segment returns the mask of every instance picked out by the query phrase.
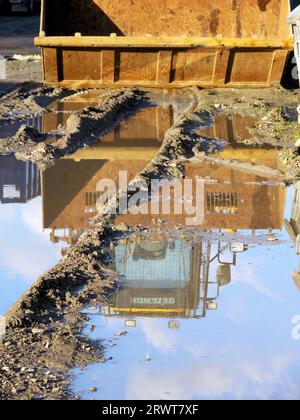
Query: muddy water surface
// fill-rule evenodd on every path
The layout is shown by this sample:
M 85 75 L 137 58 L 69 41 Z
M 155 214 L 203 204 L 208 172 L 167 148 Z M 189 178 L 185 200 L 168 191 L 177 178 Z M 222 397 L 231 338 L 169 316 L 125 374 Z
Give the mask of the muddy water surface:
M 94 301 L 84 311 L 91 316 L 85 330 L 91 338 L 104 338 L 107 362 L 93 365 L 84 370 L 75 370 L 72 389 L 83 398 L 115 399 L 230 398 L 300 398 L 299 341 L 293 339 L 293 316 L 300 314 L 299 257 L 296 253 L 295 241 L 300 231 L 299 202 L 299 185 L 287 189 L 275 172 L 261 172 L 205 160 L 193 159 L 185 164 L 185 176 L 191 180 L 202 179 L 204 199 L 197 201 L 197 191 L 193 189 L 191 200 L 200 207 L 201 220 L 193 227 L 187 225 L 187 215 L 157 214 L 154 221 L 151 215 L 129 214 L 118 217 L 116 222 L 144 226 L 147 230 L 112 245 L 110 249 L 111 267 L 119 273 L 119 290 L 105 307 L 98 307 Z M 165 97 L 119 125 L 94 146 L 80 150 L 39 174 L 33 165 L 18 161 L 12 156 L 0 156 L 1 198 L 0 317 L 11 306 L 36 278 L 57 262 L 67 247 L 75 243 L 84 231 L 92 228 L 87 221 L 97 213 L 97 183 L 102 179 L 113 179 L 118 186 L 120 171 L 128 171 L 128 181 L 144 168 L 159 150 L 166 130 L 173 125 L 181 110 L 190 103 L 190 98 L 177 101 Z M 229 118 L 222 115 L 215 119 L 213 127 L 202 131 L 205 136 L 226 140 L 225 148 L 218 157 L 266 166 L 278 170 L 278 152 L 276 148 L 239 144 L 248 137 L 250 128 L 256 121 L 251 117 L 242 117 L 236 114 Z M 56 104 L 37 122 L 44 132 L 61 129 L 71 111 L 93 104 L 94 96 L 88 98 L 77 96 L 71 101 Z M 6 127 L 0 136 L 8 136 Z
M 17 161 L 13 155 L 0 156 L 0 213 L 1 245 L 0 268 L 1 273 L 0 280 L 0 315 L 4 315 L 9 308 L 30 286 L 39 276 L 59 260 L 60 256 L 59 247 L 49 241 L 49 232 L 43 230 L 42 211 L 42 203 L 40 179 L 40 174 L 37 168 L 28 162 Z
M 74 390 L 80 392 L 83 399 L 182 399 L 214 398 L 221 399 L 237 398 L 250 399 L 298 399 L 300 395 L 299 342 L 293 339 L 293 317 L 300 313 L 300 293 L 298 275 L 299 258 L 296 254 L 294 245 L 286 231 L 263 229 L 255 232 L 255 238 L 246 228 L 235 232 L 231 230 L 206 232 L 200 231 L 174 230 L 160 226 L 147 234 L 119 244 L 112 249 L 113 266 L 120 274 L 120 291 L 112 297 L 108 307 L 91 306 L 85 310 L 91 316 L 85 332 L 94 338 L 105 337 L 107 357 L 113 357 L 105 364 L 94 365 L 85 370 L 75 372 Z M 285 211 L 286 221 L 298 226 L 295 210 L 295 191 L 289 189 L 287 196 Z

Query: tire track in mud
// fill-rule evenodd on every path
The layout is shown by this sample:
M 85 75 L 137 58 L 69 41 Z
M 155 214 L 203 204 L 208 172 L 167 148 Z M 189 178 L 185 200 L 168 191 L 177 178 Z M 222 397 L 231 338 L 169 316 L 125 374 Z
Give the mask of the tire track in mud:
M 6 316 L 7 328 L 29 326 L 44 319 L 50 308 L 62 307 L 66 302 L 66 295 L 70 290 L 74 291 L 79 287 L 87 284 L 94 279 L 101 282 L 101 275 L 107 256 L 104 250 L 108 243 L 117 237 L 124 235 L 124 232 L 119 232 L 113 225 L 115 216 L 111 211 L 124 195 L 124 191 L 119 191 L 102 210 L 102 213 L 91 220 L 93 230 L 83 233 L 76 244 L 70 248 L 65 256 L 56 266 L 41 277 L 33 286 L 13 307 Z M 194 103 L 185 110 L 175 125 L 167 131 L 161 148 L 156 157 L 130 183 L 128 188 L 134 190 L 128 193 L 127 200 L 140 189 L 144 189 L 147 185 L 149 197 L 152 179 L 171 179 L 184 177 L 184 162 L 193 157 L 200 159 L 221 151 L 223 147 L 222 141 L 218 139 L 212 139 L 198 134 L 199 128 L 209 127 L 212 123 L 213 111 L 202 111 L 198 104 Z M 146 99 L 141 91 L 133 89 L 119 91 L 102 103 L 103 109 L 108 105 L 109 111 L 104 113 L 106 125 L 111 117 L 111 108 L 117 104 L 117 110 L 112 111 L 116 118 L 124 115 L 122 106 L 129 103 L 140 104 Z M 82 141 L 85 137 L 84 132 L 88 129 L 90 122 L 88 115 L 90 111 L 89 108 L 75 114 L 76 125 L 75 138 L 78 142 L 75 147 L 82 147 Z M 87 119 L 87 125 L 84 121 L 84 131 L 81 130 L 81 120 L 78 116 L 83 116 L 83 120 Z M 96 127 L 98 133 L 103 129 L 98 127 L 98 121 Z M 47 156 L 46 162 L 53 161 L 52 154 L 50 160 Z M 28 160 L 32 155 L 32 151 L 28 152 Z M 100 106 L 99 116 L 104 111 Z M 68 142 L 73 138 L 71 132 Z M 57 157 L 61 156 L 61 150 L 59 150 Z M 109 130 L 107 125 L 104 130 Z M 107 273 L 106 267 L 103 273 Z M 63 153 L 67 150 L 63 148 Z
M 82 148 L 95 143 L 101 137 L 114 128 L 119 122 L 140 109 L 140 107 L 149 105 L 145 94 L 141 90 L 135 89 L 125 89 L 116 92 L 108 97 L 97 107 L 89 107 L 77 112 L 73 112 L 68 119 L 66 124 L 64 136 L 52 142 L 45 142 L 51 134 L 43 134 L 36 130 L 25 125 L 21 126 L 15 136 L 0 141 L 0 153 L 15 153 L 16 158 L 20 160 L 34 162 L 42 171 L 55 163 L 56 160 L 73 153 Z
M 41 394 L 45 398 L 73 398 L 69 392 L 70 378 L 66 376 L 68 369 L 98 361 L 102 353 L 101 343 L 86 342 L 82 332 L 85 316 L 79 312 L 91 298 L 103 303 L 118 286 L 118 275 L 108 267 L 107 247 L 113 242 L 139 231 L 139 227 L 124 231 L 113 223 L 115 216 L 111 211 L 126 193 L 121 190 L 113 197 L 96 217 L 91 220 L 92 229 L 82 234 L 77 243 L 70 248 L 60 262 L 37 280 L 33 286 L 25 293 L 11 309 L 6 316 L 6 335 L 0 348 L 0 374 L 3 386 L 0 392 L 0 399 L 11 397 L 18 399 Z M 127 200 L 140 189 L 148 189 L 148 194 L 145 199 L 149 199 L 151 179 L 169 179 L 184 177 L 184 162 L 193 157 L 202 159 L 222 149 L 222 142 L 198 134 L 199 128 L 211 126 L 214 110 L 203 111 L 196 102 L 182 113 L 176 124 L 167 131 L 161 148 L 156 157 L 128 184 L 135 189 L 126 196 Z M 68 141 L 74 138 L 78 148 L 85 145 L 85 134 L 91 128 L 86 109 L 81 116 L 87 119 L 82 127 L 78 114 L 74 117 L 75 131 L 69 134 L 68 140 L 55 156 L 50 152 L 51 158 L 44 159 L 43 154 L 39 155 L 40 166 L 52 164 L 53 159 L 63 156 L 62 151 L 68 153 Z M 34 364 L 34 384 L 27 383 L 23 376 L 12 379 L 13 366 L 26 366 Z M 32 159 L 33 152 L 43 141 L 43 137 L 37 137 L 38 142 L 33 144 L 21 152 L 28 159 Z M 51 370 L 57 382 L 46 387 L 44 381 L 46 369 Z M 35 138 L 41 134 L 29 132 L 24 127 L 21 135 Z M 100 131 L 99 122 L 91 127 Z M 63 357 L 59 358 L 58 354 L 68 354 L 68 360 Z M 120 113 L 114 113 L 116 118 L 120 117 Z M 61 386 L 58 391 L 57 381 Z
M 6 322 L 8 327 L 30 325 L 44 317 L 43 308 L 51 307 L 57 299 L 62 303 L 66 297 L 58 293 L 49 295 L 47 292 L 56 290 L 65 293 L 81 286 L 96 278 L 101 281 L 99 274 L 107 257 L 104 250 L 111 240 L 122 235 L 113 225 L 115 215 L 110 212 L 110 201 L 105 208 L 104 212 L 91 220 L 92 230 L 83 233 L 76 244 L 70 248 L 62 260 L 57 265 L 38 280 L 33 286 L 17 303 L 7 315 Z M 219 152 L 223 148 L 219 141 L 213 141 L 209 138 L 199 136 L 196 132 L 199 127 L 210 124 L 211 115 L 207 112 L 200 116 L 194 111 L 195 105 L 185 111 L 174 126 L 167 131 L 162 147 L 158 154 L 130 184 L 137 186 L 133 194 L 137 192 L 139 182 L 142 181 L 142 189 L 147 184 L 150 193 L 151 179 L 170 179 L 183 176 L 184 172 L 183 162 L 199 153 L 208 154 Z M 133 93 L 136 97 L 137 91 L 129 91 L 125 96 Z M 121 190 L 118 194 L 117 203 L 123 193 Z M 138 101 L 144 99 L 142 94 Z
M 1 125 L 9 124 L 21 119 L 34 117 L 42 115 L 47 112 L 51 112 L 47 108 L 48 105 L 57 100 L 73 95 L 76 92 L 69 90 L 64 90 L 60 88 L 53 88 L 42 86 L 34 86 L 28 83 L 24 83 L 23 85 L 2 96 L 0 103 L 0 121 Z
M 83 324 L 87 318 L 80 312 L 86 303 L 93 299 L 104 303 L 107 299 L 118 287 L 118 275 L 108 268 L 108 259 L 107 248 L 111 243 L 141 230 L 138 226 L 125 232 L 114 225 L 114 215 L 109 213 L 110 204 L 108 202 L 106 214 L 96 216 L 92 221 L 93 229 L 82 234 L 77 243 L 69 249 L 60 262 L 37 280 L 35 284 L 22 296 L 6 315 L 6 334 L 0 349 L 0 376 L 2 380 L 2 392 L 0 398 L 26 399 L 40 394 L 46 399 L 71 399 L 75 397 L 68 391 L 71 379 L 68 375 L 68 369 L 104 360 L 101 342 L 93 343 L 82 334 Z M 219 151 L 222 146 L 219 142 L 199 136 L 196 130 L 201 126 L 210 125 L 211 115 L 207 112 L 200 115 L 196 113 L 197 106 L 193 105 L 183 113 L 176 124 L 167 132 L 161 149 L 156 157 L 130 184 L 138 184 L 142 181 L 149 186 L 153 177 L 168 178 L 183 176 L 184 172 L 183 161 L 199 152 L 204 154 Z M 29 365 L 34 367 L 34 383 L 26 383 L 26 377 L 12 370 L 14 366 L 25 368 Z M 55 380 L 53 384 L 48 381 L 45 387 L 45 370 L 50 370 Z M 58 357 L 65 353 L 67 357 Z M 123 194 L 121 190 L 117 198 Z

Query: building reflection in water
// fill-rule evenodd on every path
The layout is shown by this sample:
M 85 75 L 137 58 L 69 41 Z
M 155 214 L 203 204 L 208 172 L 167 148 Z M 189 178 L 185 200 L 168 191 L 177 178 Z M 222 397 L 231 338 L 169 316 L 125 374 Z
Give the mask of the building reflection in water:
M 92 147 L 88 147 L 61 161 L 42 174 L 44 227 L 52 229 L 51 240 L 74 244 L 82 231 L 88 228 L 88 220 L 96 214 L 96 203 L 99 196 L 96 189 L 97 183 L 102 179 L 111 179 L 118 185 L 119 171 L 128 171 L 128 180 L 132 179 L 157 153 L 161 145 L 165 132 L 176 120 L 180 113 L 188 104 L 175 94 L 165 95 L 154 99 L 158 106 L 146 108 L 121 123 Z M 207 213 L 202 229 L 216 228 L 221 229 L 275 229 L 281 228 L 285 196 L 284 188 L 276 188 L 266 185 L 258 185 L 264 182 L 273 182 L 272 178 L 264 178 L 219 166 L 212 166 L 207 164 L 195 165 L 189 164 L 186 168 L 186 177 L 193 179 L 197 177 L 210 179 L 206 184 L 206 197 L 205 202 Z M 236 141 L 249 138 L 249 130 L 255 123 L 254 117 L 217 115 L 211 128 L 201 129 L 201 134 L 211 137 L 221 138 L 228 141 L 228 145 L 220 155 L 222 157 L 266 165 L 276 168 L 278 151 L 274 148 L 249 146 Z M 53 104 L 52 111 L 43 116 L 43 132 L 50 132 L 66 122 L 70 111 L 77 110 L 90 105 L 95 105 L 99 100 L 97 91 L 75 96 L 71 101 Z M 145 224 L 149 222 L 144 216 L 127 222 Z M 183 222 L 176 218 L 175 222 Z
M 161 233 L 149 238 L 136 237 L 134 241 L 125 241 L 115 246 L 111 251 L 115 269 L 123 276 L 119 292 L 114 295 L 110 306 L 102 309 L 106 316 L 124 317 L 127 326 L 135 326 L 137 316 L 167 317 L 171 328 L 179 327 L 179 319 L 205 317 L 208 311 L 217 309 L 219 296 L 223 287 L 230 285 L 232 268 L 238 264 L 238 253 L 247 251 L 247 245 L 238 242 L 212 243 L 207 239 L 190 242 Z M 118 185 L 119 171 L 127 171 L 129 182 L 154 157 L 162 143 L 165 132 L 176 120 L 181 108 L 167 102 L 155 108 L 147 108 L 120 124 L 92 147 L 79 150 L 73 155 L 58 161 L 55 165 L 42 173 L 43 224 L 45 229 L 50 229 L 50 239 L 54 242 L 62 242 L 62 254 L 65 246 L 74 244 L 83 231 L 90 228 L 88 222 L 97 212 L 96 204 L 98 199 L 97 184 L 101 179 L 111 179 Z M 276 177 L 256 175 L 252 172 L 243 171 L 219 164 L 188 162 L 185 168 L 185 177 L 191 179 L 201 178 L 205 181 L 204 196 L 204 221 L 196 227 L 202 231 L 216 231 L 220 233 L 238 234 L 261 231 L 272 237 L 274 230 L 281 230 L 284 216 L 286 190 L 284 185 L 278 183 Z M 202 134 L 211 137 L 223 138 L 228 144 L 220 156 L 277 168 L 277 149 L 269 147 L 253 147 L 236 141 L 249 138 L 249 128 L 254 125 L 255 119 L 248 117 L 219 115 L 210 129 L 202 130 Z M 17 161 L 10 156 L 1 156 L 1 169 L 2 201 L 9 200 L 23 202 L 40 194 L 39 174 L 33 165 Z M 95 104 L 92 96 L 88 104 L 76 96 L 75 102 L 55 104 L 51 112 L 43 115 L 42 126 L 44 132 L 50 132 L 65 123 L 71 111 Z M 152 225 L 152 216 L 139 215 L 133 216 L 129 214 L 118 218 L 117 222 L 125 222 L 131 225 Z M 290 226 L 296 238 L 300 232 L 298 197 L 296 193 Z M 185 225 L 185 215 L 156 215 L 172 225 Z
M 41 195 L 40 178 L 40 173 L 37 167 L 30 162 L 25 162 L 19 161 L 12 155 L 0 155 L 0 201 L 2 204 L 25 203 L 34 198 Z
M 215 229 L 221 229 L 233 232 L 251 230 L 254 235 L 257 230 L 281 230 L 285 206 L 285 188 L 283 184 L 273 183 L 274 179 L 261 177 L 245 172 L 228 168 L 222 165 L 212 165 L 208 163 L 197 164 L 191 163 L 186 165 L 186 177 L 192 179 L 201 178 L 205 180 L 204 202 L 205 220 L 197 227 L 204 230 Z M 118 160 L 114 161 L 84 160 L 77 162 L 70 160 L 62 160 L 42 174 L 43 206 L 43 212 L 44 228 L 51 229 L 51 241 L 65 241 L 70 244 L 75 243 L 79 234 L 89 227 L 88 221 L 97 213 L 97 200 L 99 196 L 97 192 L 97 183 L 102 179 L 111 179 L 115 181 L 118 187 L 119 171 L 127 171 L 129 180 L 145 166 L 145 162 L 142 158 L 135 160 Z M 119 221 L 125 222 L 131 225 L 150 225 L 152 219 L 152 215 L 138 215 L 134 216 L 130 215 L 119 217 Z M 170 214 L 161 216 L 169 223 L 185 224 L 186 216 Z
M 227 242 L 212 243 L 208 240 L 187 241 L 170 237 L 166 231 L 147 238 L 138 236 L 134 240 L 122 241 L 111 250 L 114 269 L 122 275 L 119 292 L 113 296 L 109 306 L 101 309 L 106 317 L 122 317 L 127 327 L 135 327 L 139 317 L 164 317 L 168 319 L 170 328 L 180 328 L 180 319 L 193 318 L 205 318 L 207 312 L 218 309 L 218 298 L 223 288 L 230 285 L 232 268 L 238 264 L 238 253 L 247 251 L 245 243 Z M 84 230 L 89 229 L 88 221 L 97 213 L 97 183 L 102 179 L 112 179 L 118 187 L 119 171 L 128 171 L 128 181 L 142 170 L 158 151 L 165 132 L 176 119 L 176 107 L 166 104 L 157 108 L 148 108 L 122 123 L 92 148 L 81 150 L 61 161 L 43 173 L 42 178 L 44 227 L 51 230 L 51 241 L 73 244 Z M 274 230 L 282 230 L 285 204 L 285 186 L 277 183 L 276 177 L 264 177 L 216 164 L 191 162 L 186 164 L 185 175 L 191 179 L 201 178 L 205 180 L 204 221 L 196 229 L 204 231 L 216 230 L 221 233 L 237 234 L 250 231 L 254 235 L 260 230 L 272 236 Z M 214 126 L 201 132 L 206 136 L 223 138 L 229 142 L 221 157 L 237 159 L 277 168 L 277 149 L 268 147 L 255 147 L 237 143 L 235 139 L 246 139 L 249 135 L 249 128 L 255 124 L 255 119 L 235 115 L 230 118 L 223 116 L 216 117 Z M 80 108 L 82 104 L 60 105 L 56 113 L 46 115 L 45 128 L 48 131 L 63 123 L 68 116 L 66 112 L 73 107 Z M 117 223 L 124 222 L 130 225 L 152 225 L 152 215 L 129 215 L 117 217 Z M 186 216 L 171 215 L 157 215 L 169 224 L 184 225 Z

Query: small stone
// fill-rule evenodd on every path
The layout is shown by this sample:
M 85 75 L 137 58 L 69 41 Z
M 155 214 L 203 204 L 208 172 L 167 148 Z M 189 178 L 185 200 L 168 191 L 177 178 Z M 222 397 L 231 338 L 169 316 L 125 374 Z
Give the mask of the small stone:
M 33 328 L 32 331 L 33 334 L 40 334 L 44 331 L 41 329 L 37 328 Z

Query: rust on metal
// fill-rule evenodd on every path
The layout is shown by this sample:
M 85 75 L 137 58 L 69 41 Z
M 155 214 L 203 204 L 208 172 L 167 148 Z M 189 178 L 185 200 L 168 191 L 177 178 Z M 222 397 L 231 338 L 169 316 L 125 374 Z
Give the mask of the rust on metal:
M 206 0 L 167 0 L 163 2 L 156 0 L 149 1 L 141 0 L 44 0 L 42 6 L 41 33 L 34 43 L 43 49 L 44 78 L 46 83 L 69 87 L 119 87 L 132 85 L 150 87 L 182 87 L 194 85 L 201 87 L 266 87 L 280 82 L 285 67 L 287 55 L 293 47 L 292 37 L 286 18 L 290 11 L 289 0 L 217 0 L 213 2 Z

